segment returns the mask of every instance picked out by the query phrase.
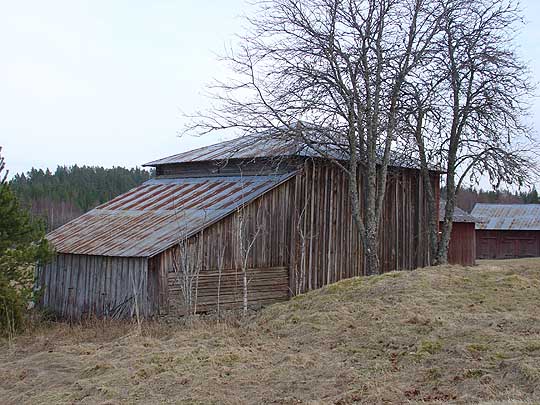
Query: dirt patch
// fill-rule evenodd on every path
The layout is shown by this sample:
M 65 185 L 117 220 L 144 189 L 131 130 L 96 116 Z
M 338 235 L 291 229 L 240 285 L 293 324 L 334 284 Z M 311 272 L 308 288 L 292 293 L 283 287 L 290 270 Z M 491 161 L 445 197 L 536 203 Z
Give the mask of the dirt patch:
M 372 277 L 347 280 L 267 308 L 245 321 L 224 323 L 197 321 L 191 326 L 161 323 L 146 323 L 140 328 L 130 323 L 97 322 L 91 325 L 70 326 L 57 323 L 35 329 L 0 347 L 0 399 L 6 404 L 37 403 L 179 403 L 200 404 L 397 403 L 540 403 L 540 259 L 483 262 L 475 267 L 444 266 Z

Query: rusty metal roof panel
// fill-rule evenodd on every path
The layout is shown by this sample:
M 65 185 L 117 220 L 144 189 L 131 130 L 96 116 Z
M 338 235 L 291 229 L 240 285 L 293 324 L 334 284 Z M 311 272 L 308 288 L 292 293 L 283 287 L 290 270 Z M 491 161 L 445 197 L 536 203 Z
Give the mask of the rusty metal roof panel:
M 347 145 L 332 145 L 323 140 L 319 142 L 318 139 L 322 137 L 313 130 L 314 135 L 309 137 L 314 139 L 309 144 L 302 140 L 282 139 L 266 132 L 258 134 L 247 135 L 231 140 L 174 155 L 146 163 L 142 166 L 149 166 L 154 167 L 162 165 L 212 161 L 225 161 L 231 159 L 249 159 L 262 158 L 279 159 L 293 156 L 311 158 L 321 157 L 339 160 L 344 160 L 348 159 Z M 405 168 L 419 168 L 419 163 L 417 159 L 408 155 L 397 153 L 392 153 L 389 166 Z M 439 167 L 430 165 L 430 170 L 441 172 Z
M 286 141 L 255 135 L 253 136 L 244 136 L 231 140 L 196 149 L 167 157 L 144 164 L 143 166 L 157 166 L 167 164 L 220 160 L 237 159 L 268 158 L 291 156 L 309 156 L 306 146 L 294 141 Z
M 153 179 L 88 212 L 48 234 L 47 237 L 59 253 L 132 257 L 151 257 L 165 250 L 181 240 L 187 238 L 231 213 L 240 206 L 249 202 L 292 177 L 295 172 L 283 175 L 259 176 L 161 179 Z
M 470 223 L 475 223 L 479 220 L 474 216 L 468 213 L 455 205 L 453 218 L 453 222 Z M 441 199 L 439 203 L 439 220 L 442 221 L 445 215 L 445 207 L 446 201 Z
M 476 225 L 476 229 L 485 230 L 524 230 L 535 231 L 540 230 L 540 204 L 491 204 L 477 203 L 471 213 L 480 220 Z

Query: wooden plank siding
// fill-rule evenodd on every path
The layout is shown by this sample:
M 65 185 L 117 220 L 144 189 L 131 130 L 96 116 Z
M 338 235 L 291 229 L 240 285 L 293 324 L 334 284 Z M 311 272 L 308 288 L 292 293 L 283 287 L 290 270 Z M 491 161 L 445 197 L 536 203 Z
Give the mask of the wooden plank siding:
M 195 306 L 196 312 L 206 312 L 210 310 L 216 310 L 218 306 L 222 309 L 240 308 L 243 298 L 243 272 L 233 269 L 227 269 L 220 271 L 204 271 L 198 276 Z M 283 267 L 247 269 L 248 285 L 248 302 L 250 307 L 266 305 L 286 300 L 289 296 L 288 285 L 288 268 Z M 178 277 L 174 271 L 168 274 L 168 286 L 171 298 L 168 304 L 167 312 L 175 314 L 185 314 L 185 307 Z
M 36 286 L 42 293 L 39 305 L 50 310 L 63 319 L 74 320 L 90 316 L 121 318 L 136 316 L 137 307 L 141 316 L 151 315 L 155 309 L 153 291 L 148 288 L 147 258 L 135 258 L 57 254 L 52 262 L 42 267 L 38 267 L 36 274 L 37 281 Z
M 232 276 L 235 281 L 234 285 L 225 285 L 230 289 L 223 292 L 227 297 L 226 307 L 240 306 L 242 302 L 242 294 L 238 292 L 241 268 L 241 244 L 237 234 L 241 222 L 244 236 L 244 249 L 252 243 L 246 262 L 248 272 L 250 305 L 266 304 L 286 299 L 290 296 L 288 285 L 288 268 L 290 260 L 290 233 L 293 207 L 291 203 L 294 190 L 295 182 L 288 181 L 192 237 L 186 242 L 189 246 L 183 251 L 197 252 L 200 257 L 200 269 L 199 278 L 207 284 L 211 279 L 216 282 L 215 290 L 207 289 L 198 294 L 197 308 L 202 312 L 209 310 L 217 299 L 209 296 L 211 290 L 217 294 L 217 276 L 219 268 L 229 284 Z M 149 260 L 149 268 L 161 278 L 159 282 L 161 299 L 160 314 L 173 312 L 181 314 L 185 310 L 177 303 L 181 302 L 181 295 L 173 262 L 180 263 L 179 248 L 174 246 Z M 262 283 L 269 271 L 271 283 Z
M 501 259 L 510 258 L 533 257 L 540 257 L 540 231 L 508 230 L 484 230 L 476 229 L 477 259 Z
M 323 164 L 309 161 L 295 179 L 294 212 L 292 235 L 290 273 L 290 290 L 296 294 L 311 290 L 342 279 L 365 274 L 361 241 L 352 215 L 347 176 L 339 167 L 330 163 Z M 382 272 L 426 266 L 429 261 L 429 241 L 427 232 L 428 214 L 424 187 L 417 170 L 390 168 L 380 228 L 381 235 L 379 253 Z M 360 195 L 363 195 L 364 181 L 361 171 L 359 171 L 359 183 Z M 438 188 L 438 174 L 433 174 L 433 184 Z
M 308 159 L 295 177 L 260 197 L 247 206 L 216 223 L 190 239 L 191 251 L 200 251 L 202 256 L 200 277 L 207 281 L 216 280 L 221 256 L 223 261 L 222 272 L 239 276 L 238 254 L 240 247 L 237 233 L 239 216 L 243 215 L 246 221 L 244 245 L 257 235 L 247 258 L 247 267 L 257 274 L 263 274 L 270 269 L 287 268 L 287 296 L 293 296 L 344 279 L 365 274 L 361 243 L 352 215 L 346 174 L 335 164 Z M 379 252 L 383 271 L 410 269 L 427 265 L 429 260 L 429 241 L 427 233 L 428 214 L 424 188 L 418 170 L 391 168 L 389 174 L 383 216 L 381 220 L 381 244 Z M 171 280 L 176 277 L 172 263 L 175 257 L 179 261 L 177 248 L 172 248 L 151 259 L 149 268 L 156 268 L 161 277 L 168 275 L 167 282 L 160 282 L 160 286 L 167 286 L 167 292 L 161 291 L 162 296 L 169 297 L 161 300 L 170 304 L 160 312 L 182 312 L 177 305 L 180 300 L 180 292 Z M 213 301 L 208 295 L 209 290 L 217 293 L 217 288 L 204 291 L 197 309 L 204 311 L 211 309 Z M 257 303 L 272 289 L 270 285 L 254 289 L 250 302 Z M 241 306 L 242 298 L 234 284 L 234 293 L 230 293 L 231 305 Z M 438 189 L 438 174 L 433 174 L 433 186 Z M 361 174 L 359 185 L 361 191 L 364 186 Z
M 476 252 L 475 223 L 459 222 L 453 222 L 448 253 L 448 263 L 467 266 L 471 266 L 475 264 Z M 442 228 L 442 223 L 440 225 Z
M 197 262 L 200 267 L 196 305 L 199 313 L 216 308 L 219 283 L 220 303 L 223 307 L 240 307 L 242 303 L 241 250 L 251 244 L 245 261 L 249 279 L 248 298 L 250 305 L 264 305 L 344 279 L 365 274 L 361 241 L 352 215 L 347 176 L 337 165 L 322 159 L 307 159 L 296 163 L 296 175 L 186 240 L 184 250 L 175 245 L 149 258 L 92 256 L 71 254 L 58 254 L 53 262 L 37 270 L 38 287 L 44 287 L 41 304 L 65 318 L 76 319 L 90 314 L 113 317 L 130 317 L 134 315 L 136 295 L 142 316 L 185 313 L 174 263 L 179 263 L 181 251 L 197 252 Z M 429 260 L 428 218 L 425 192 L 418 169 L 390 168 L 381 223 L 381 242 L 379 254 L 383 271 L 410 269 L 427 265 Z M 170 166 L 161 175 L 179 175 L 180 169 Z M 433 172 L 433 184 L 438 199 L 439 174 Z M 359 186 L 361 198 L 365 194 L 363 177 L 359 169 Z M 197 173 L 207 174 L 204 164 L 196 164 Z M 241 225 L 243 240 L 238 236 Z

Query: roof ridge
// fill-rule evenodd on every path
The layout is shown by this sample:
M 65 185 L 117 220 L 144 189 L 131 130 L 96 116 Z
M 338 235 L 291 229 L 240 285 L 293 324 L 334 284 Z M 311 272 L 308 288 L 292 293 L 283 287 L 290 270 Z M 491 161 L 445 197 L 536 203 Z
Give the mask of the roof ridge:
M 176 154 L 143 164 L 143 166 L 152 166 L 156 167 L 161 165 L 216 161 L 225 161 L 231 159 L 280 158 L 296 156 L 307 158 L 325 158 L 339 160 L 348 160 L 348 150 L 345 144 L 325 142 L 325 135 L 320 127 L 303 125 L 303 130 L 307 131 L 303 139 L 291 137 L 286 139 L 280 129 L 275 129 L 273 134 L 271 129 L 256 133 L 250 133 L 228 140 Z M 405 153 L 392 150 L 390 166 L 405 168 L 420 168 L 418 159 Z M 440 168 L 430 164 L 430 170 L 441 172 Z

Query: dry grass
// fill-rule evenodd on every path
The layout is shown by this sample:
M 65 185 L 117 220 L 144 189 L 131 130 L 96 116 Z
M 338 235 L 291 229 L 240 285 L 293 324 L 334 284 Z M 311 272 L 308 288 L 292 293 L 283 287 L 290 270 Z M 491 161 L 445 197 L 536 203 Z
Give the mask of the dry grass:
M 102 322 L 81 326 L 54 324 L 33 330 L 0 347 L 0 402 L 10 404 L 33 403 L 158 403 L 215 404 L 272 403 L 276 404 L 319 403 L 443 403 L 527 404 L 540 403 L 540 259 L 483 262 L 475 268 L 445 266 L 344 281 L 265 309 L 247 321 L 219 323 L 198 321 L 189 327 L 163 323 L 146 323 L 139 332 L 133 324 Z

